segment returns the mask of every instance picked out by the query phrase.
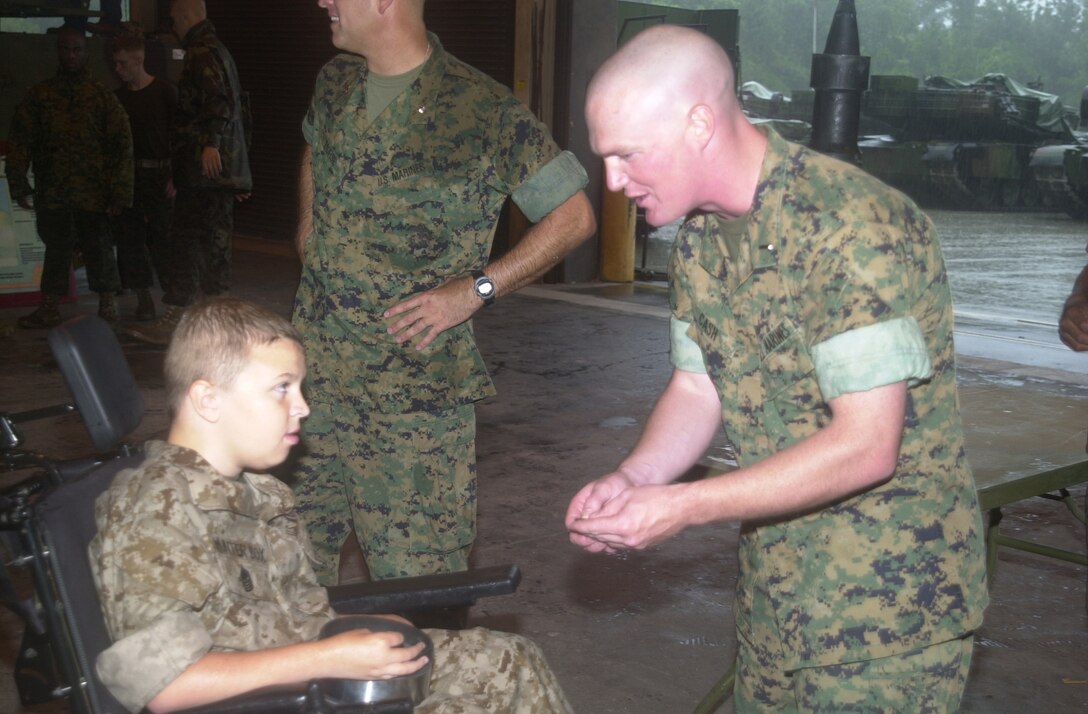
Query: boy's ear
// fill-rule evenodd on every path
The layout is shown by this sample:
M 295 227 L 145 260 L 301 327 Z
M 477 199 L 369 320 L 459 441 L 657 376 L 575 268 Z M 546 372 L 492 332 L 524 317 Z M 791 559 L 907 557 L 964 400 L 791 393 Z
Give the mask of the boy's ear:
M 205 380 L 197 380 L 190 386 L 187 395 L 190 406 L 197 415 L 209 422 L 217 422 L 220 416 L 221 402 L 221 392 L 215 385 Z

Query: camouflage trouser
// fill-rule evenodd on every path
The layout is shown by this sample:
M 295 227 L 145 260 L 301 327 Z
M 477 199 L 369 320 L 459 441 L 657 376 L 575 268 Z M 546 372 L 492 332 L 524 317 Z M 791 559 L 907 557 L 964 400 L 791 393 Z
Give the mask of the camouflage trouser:
M 536 644 L 517 635 L 478 628 L 463 631 L 425 630 L 434 642 L 435 656 L 429 695 L 415 710 L 416 714 L 562 714 L 572 711 L 559 684 Z
M 156 169 L 136 168 L 133 207 L 124 210 L 116 222 L 115 236 L 117 248 L 117 260 L 122 286 L 127 289 L 149 288 L 153 286 L 155 273 L 162 274 L 170 263 L 166 251 L 172 201 L 165 193 L 170 168 Z
M 199 290 L 206 296 L 218 295 L 230 291 L 231 246 L 235 194 L 232 190 L 179 188 L 167 240 L 168 263 L 159 277 L 164 291 L 163 304 L 185 307 L 194 301 Z
M 888 712 L 911 712 L 915 714 L 944 714 L 958 711 L 971 662 L 973 637 L 967 637 L 929 646 L 912 652 L 864 661 L 784 672 L 775 654 L 740 639 L 737 659 L 738 665 L 734 696 L 736 712 L 743 714 L 750 712 L 882 714 Z
M 69 273 L 73 256 L 77 248 L 83 257 L 90 289 L 97 293 L 116 293 L 120 288 L 117 265 L 112 246 L 106 212 L 42 208 L 36 210 L 36 225 L 38 234 L 46 248 L 40 288 L 43 294 L 62 296 L 69 293 Z
M 475 534 L 476 485 L 475 448 L 475 414 L 472 404 L 437 413 L 385 414 L 359 411 L 356 407 L 311 403 L 311 413 L 303 426 L 305 449 L 299 460 L 298 477 L 294 483 L 299 509 L 321 564 L 316 570 L 320 582 L 326 585 L 336 583 L 340 549 L 353 527 L 373 580 L 465 570 Z

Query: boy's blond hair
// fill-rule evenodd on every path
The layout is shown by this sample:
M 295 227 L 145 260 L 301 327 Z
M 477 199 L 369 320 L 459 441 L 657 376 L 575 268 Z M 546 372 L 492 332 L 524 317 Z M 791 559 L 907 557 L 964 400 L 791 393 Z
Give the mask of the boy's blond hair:
M 177 413 L 191 385 L 198 380 L 205 380 L 218 386 L 229 386 L 247 365 L 253 346 L 270 344 L 281 339 L 289 339 L 301 345 L 301 336 L 288 320 L 264 307 L 234 297 L 216 297 L 201 301 L 188 308 L 180 320 L 167 350 L 164 367 L 168 406 L 172 416 Z

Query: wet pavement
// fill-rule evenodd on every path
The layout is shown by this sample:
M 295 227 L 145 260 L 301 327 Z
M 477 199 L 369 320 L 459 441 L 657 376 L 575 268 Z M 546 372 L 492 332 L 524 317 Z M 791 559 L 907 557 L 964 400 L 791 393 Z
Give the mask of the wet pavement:
M 620 556 L 590 556 L 569 545 L 561 521 L 570 496 L 587 480 L 610 471 L 636 439 L 668 374 L 667 297 L 661 284 L 532 286 L 479 313 L 474 326 L 499 394 L 479 404 L 479 538 L 473 559 L 476 565 L 518 563 L 525 577 L 517 594 L 481 601 L 473 610 L 471 623 L 525 633 L 540 642 L 579 713 L 669 714 L 690 711 L 730 663 L 735 649 L 732 606 L 736 572 L 737 525 L 722 523 L 690 530 L 649 551 Z M 1002 548 L 985 623 L 980 633 L 963 711 L 984 713 L 1083 712 L 1088 708 L 1088 611 L 1086 607 L 1086 570 L 1083 566 Z M 1015 337 L 1023 351 L 985 346 L 959 356 L 961 396 L 972 461 L 987 469 L 1043 469 L 1084 459 L 1088 406 L 1088 354 L 1062 368 L 1049 358 L 1043 326 L 1035 338 Z M 15 331 L 0 351 L 5 411 L 18 411 L 67 399 L 41 332 Z M 255 251 L 250 243 L 235 252 L 235 293 L 288 313 L 299 266 L 281 250 Z M 1070 517 L 1060 503 L 1035 498 L 1005 509 L 1003 532 L 1085 552 L 1085 528 Z M 124 349 L 150 408 L 133 441 L 160 435 L 166 426 L 161 372 L 162 350 L 124 341 Z M 90 444 L 76 416 L 28 424 L 24 430 L 28 446 L 60 456 L 86 455 Z M 7 613 L 0 615 L 0 713 L 18 710 L 7 675 L 17 643 L 19 624 Z M 0 324 L 11 324 L 24 309 L 0 309 Z M 988 341 L 1000 332 L 988 318 L 979 329 Z M 962 346 L 971 328 L 962 318 L 956 341 Z M 63 705 L 29 707 L 32 712 L 64 712 Z M 93 300 L 84 297 L 76 309 L 93 313 Z M 1072 490 L 1079 504 L 1085 504 L 1084 485 Z M 1084 237 L 1069 237 L 1078 246 L 1083 266 Z

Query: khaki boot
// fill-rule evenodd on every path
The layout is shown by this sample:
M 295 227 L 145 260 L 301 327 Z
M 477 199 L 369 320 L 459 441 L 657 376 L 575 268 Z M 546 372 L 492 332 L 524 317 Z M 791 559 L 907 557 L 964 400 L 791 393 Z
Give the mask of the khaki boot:
M 130 327 L 125 330 L 125 334 L 147 343 L 164 346 L 168 345 L 175 329 L 185 308 L 177 306 L 166 306 L 162 315 L 156 320 L 145 325 Z
M 107 322 L 113 324 L 118 321 L 118 311 L 114 295 L 113 293 L 99 293 L 99 297 L 98 316 Z
M 59 325 L 63 320 L 59 310 L 59 296 L 42 293 L 40 306 L 33 312 L 18 318 L 17 322 L 20 327 L 30 329 L 47 329 Z
M 151 321 L 156 318 L 157 314 L 154 302 L 150 290 L 146 289 L 138 289 L 137 294 L 138 303 L 135 314 L 135 320 L 143 322 Z

